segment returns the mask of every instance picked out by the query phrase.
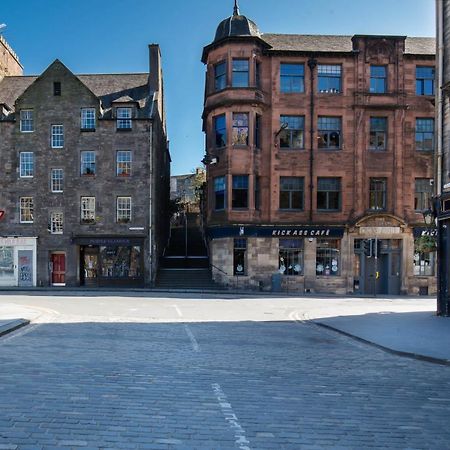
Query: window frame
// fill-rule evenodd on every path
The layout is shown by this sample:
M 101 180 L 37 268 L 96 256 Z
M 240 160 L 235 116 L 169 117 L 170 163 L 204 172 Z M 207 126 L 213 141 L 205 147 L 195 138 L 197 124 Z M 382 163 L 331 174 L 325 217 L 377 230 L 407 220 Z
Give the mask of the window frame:
M 213 179 L 214 199 L 214 210 L 217 211 L 222 211 L 226 209 L 226 177 L 224 176 L 218 176 Z M 218 198 L 222 198 L 223 196 L 223 206 L 218 208 L 217 206 L 218 202 Z M 220 187 L 222 189 L 217 189 Z
M 415 92 L 417 96 L 435 96 L 435 87 L 434 85 L 436 77 L 436 70 L 435 66 L 422 66 L 418 65 L 416 68 L 416 90 Z M 427 76 L 423 74 L 419 76 L 419 72 L 424 69 L 428 69 L 432 71 L 432 76 Z M 431 86 L 431 93 L 428 93 L 427 86 Z M 427 83 L 428 80 L 428 83 L 431 79 L 431 84 Z
M 337 277 L 341 276 L 342 239 L 332 239 L 316 238 L 316 260 L 315 264 L 316 270 L 316 277 L 331 276 Z M 336 264 L 332 264 L 334 259 L 333 254 L 336 256 Z M 322 266 L 322 270 L 318 270 L 320 265 Z M 335 266 L 336 270 L 334 272 L 332 267 Z M 336 244 L 335 248 L 330 244 Z M 330 263 L 325 262 L 330 260 Z
M 278 271 L 284 276 L 304 276 L 304 239 L 300 238 L 278 238 L 278 245 L 279 249 L 278 254 Z M 293 268 L 297 265 L 300 266 L 298 272 Z M 283 266 L 285 270 L 282 270 Z
M 118 106 L 115 111 L 116 115 L 116 131 L 127 131 L 132 130 L 133 110 L 132 106 Z M 127 114 L 123 113 L 127 112 Z
M 19 128 L 21 133 L 30 133 L 34 132 L 34 110 L 32 109 L 22 109 L 24 110 L 20 110 L 20 124 Z M 31 124 L 30 129 L 25 129 L 24 124 Z M 32 118 L 28 117 L 24 117 L 22 116 L 27 115 L 30 114 Z
M 250 116 L 249 112 L 232 112 L 232 143 L 233 147 L 248 147 L 249 145 Z M 241 131 L 246 129 L 246 134 L 244 134 L 245 138 L 245 143 L 240 143 L 241 137 Z M 243 121 L 243 117 L 246 117 L 246 125 L 239 125 L 240 122 Z M 236 118 L 235 116 L 242 116 L 241 119 Z
M 290 94 L 305 93 L 305 63 L 286 63 L 280 62 L 280 93 L 286 94 Z M 295 73 L 293 69 L 291 73 L 288 69 L 288 67 L 297 67 L 301 68 L 300 73 Z M 298 81 L 298 89 L 297 89 L 295 81 Z M 282 73 L 284 68 L 287 73 Z M 285 82 L 289 81 L 289 83 Z M 288 88 L 287 83 L 289 86 Z
M 279 209 L 282 211 L 304 211 L 304 177 L 296 176 L 280 176 L 279 181 Z M 300 203 L 300 207 L 294 207 L 295 199 L 295 193 L 299 194 L 298 200 Z M 283 206 L 283 193 L 287 193 L 287 206 Z M 295 189 L 296 182 L 298 182 L 298 189 Z
M 96 167 L 96 152 L 91 150 L 87 150 L 85 151 L 81 151 L 80 154 L 80 176 L 85 177 L 89 177 L 96 176 L 97 172 Z M 88 155 L 93 155 L 93 160 L 87 160 L 86 157 Z M 93 172 L 91 172 L 92 168 L 93 166 Z M 85 168 L 85 171 L 82 169 Z
M 60 211 L 54 211 L 50 213 L 49 224 L 49 230 L 51 234 L 63 234 L 64 230 L 64 213 Z
M 50 189 L 52 193 L 63 193 L 64 191 L 64 169 L 60 168 L 52 168 L 50 174 Z M 62 174 L 62 176 L 60 177 L 56 177 L 54 176 L 57 172 Z M 57 184 L 59 185 L 60 189 L 54 189 Z
M 250 85 L 250 62 L 248 58 L 233 58 L 232 61 L 232 87 L 235 88 L 248 88 Z M 238 83 L 234 76 L 238 77 L 242 74 L 247 74 L 246 80 L 244 84 L 242 84 Z M 246 70 L 242 70 L 242 68 L 239 68 L 238 64 L 235 67 L 235 63 L 239 62 L 246 62 L 247 66 Z
M 248 242 L 246 238 L 235 238 L 233 241 L 233 276 L 247 276 L 247 252 Z M 242 272 L 237 270 L 241 262 L 242 264 Z
M 369 126 L 369 150 L 374 151 L 387 151 L 388 147 L 388 117 L 384 116 L 371 116 L 369 119 L 370 128 Z M 375 121 L 383 121 L 385 125 L 384 124 L 384 128 L 378 128 L 378 125 L 375 126 Z M 378 145 L 380 135 L 383 137 L 383 146 Z M 376 142 L 376 144 L 372 146 L 372 142 Z
M 96 196 L 80 196 L 80 224 L 94 224 L 96 221 Z
M 239 175 L 232 175 L 232 209 L 239 210 L 244 210 L 249 208 L 249 177 L 247 174 Z M 246 193 L 245 202 L 244 199 L 244 191 Z M 237 206 L 236 203 L 240 203 Z
M 227 135 L 226 114 L 224 113 L 213 117 L 214 137 L 215 135 L 214 143 L 214 147 L 217 149 L 222 149 L 226 147 L 227 145 Z M 223 128 L 218 128 L 218 124 L 220 120 L 223 120 L 224 121 Z M 222 137 L 221 140 L 222 145 L 218 145 L 219 139 L 219 131 L 223 131 L 223 132 L 220 136 Z
M 303 150 L 305 147 L 305 116 L 297 115 L 280 115 L 280 123 L 279 144 L 279 148 L 285 150 Z M 293 144 L 298 140 L 302 141 L 299 147 Z M 292 127 L 298 125 L 294 122 L 298 121 L 299 128 L 294 128 Z M 284 141 L 289 141 L 288 146 L 284 145 Z
M 20 152 L 19 155 L 19 177 L 22 178 L 33 178 L 34 176 L 34 152 Z M 27 155 L 31 155 L 31 159 L 27 160 L 23 160 L 26 156 Z
M 64 148 L 65 139 L 64 138 L 64 125 L 62 124 L 52 124 L 51 127 L 51 148 L 55 149 L 59 149 Z
M 387 208 L 387 189 L 388 179 L 385 177 L 369 177 L 369 211 L 385 211 Z M 381 189 L 378 188 L 381 186 Z M 378 203 L 381 202 L 381 204 Z
M 34 198 L 31 196 L 25 196 L 19 198 L 19 221 L 21 224 L 34 223 Z M 31 219 L 26 220 L 23 218 L 27 216 Z M 30 203 L 26 206 L 25 204 L 26 202 Z M 28 213 L 26 215 L 25 213 L 28 209 Z
M 96 109 L 92 107 L 83 107 L 85 108 L 81 108 L 80 117 L 80 129 L 83 131 L 95 131 L 96 127 Z M 90 113 L 91 115 L 92 113 L 92 117 L 88 117 Z M 89 126 L 89 124 L 91 124 L 94 126 Z
M 386 65 L 370 65 L 370 79 L 369 92 L 372 94 L 386 94 L 388 86 L 387 83 L 387 75 L 388 73 Z M 375 73 L 375 69 L 384 69 L 384 74 L 382 75 Z M 379 80 L 382 80 L 382 90 L 379 90 Z
M 317 177 L 317 196 L 316 201 L 317 211 L 322 212 L 338 212 L 342 210 L 342 181 L 341 177 Z M 337 190 L 328 189 L 320 188 L 321 181 L 325 182 L 325 180 L 334 180 L 338 185 L 339 189 Z M 332 199 L 330 197 L 332 193 L 337 193 L 337 204 L 338 202 L 337 208 L 330 208 L 330 204 L 332 203 Z M 319 205 L 319 194 L 325 194 L 325 202 L 326 206 L 322 208 Z
M 434 118 L 420 117 L 416 117 L 415 130 L 415 149 L 416 151 L 429 153 L 434 151 L 435 145 L 435 122 Z M 431 135 L 431 148 L 426 148 L 426 144 L 427 140 L 425 139 L 426 135 Z M 418 136 L 422 136 L 422 140 L 418 141 Z M 428 126 L 425 124 L 428 123 Z
M 338 116 L 318 116 L 317 128 L 318 138 L 318 149 L 323 150 L 342 150 L 342 117 Z M 336 133 L 338 137 L 338 146 L 333 146 L 329 144 L 332 142 L 332 133 Z M 333 122 L 335 122 L 338 124 L 338 128 L 332 126 Z M 325 145 L 322 145 L 322 141 L 323 141 Z
M 317 92 L 323 94 L 343 94 L 343 89 L 342 85 L 343 81 L 342 72 L 342 64 L 317 64 Z M 332 87 L 327 87 L 321 90 L 321 84 L 326 82 L 327 85 L 334 85 L 333 80 L 338 80 L 338 88 Z
M 116 201 L 116 223 L 126 224 L 132 221 L 132 196 L 117 196 Z M 120 204 L 124 201 L 125 203 Z
M 128 178 L 132 176 L 132 151 L 128 150 L 116 150 L 116 177 L 123 177 Z M 120 160 L 120 156 L 125 156 L 123 155 L 128 155 L 128 159 Z
M 433 195 L 433 178 L 415 178 L 414 203 L 414 211 L 417 213 L 422 213 L 430 208 Z M 418 190 L 419 185 L 426 186 L 428 189 L 423 190 Z M 419 208 L 419 206 L 423 206 L 423 208 Z
M 226 88 L 227 86 L 227 62 L 228 61 L 224 60 L 219 62 L 214 65 L 214 92 L 217 92 L 222 90 Z M 223 66 L 224 68 L 224 72 L 222 73 L 218 73 L 218 69 Z

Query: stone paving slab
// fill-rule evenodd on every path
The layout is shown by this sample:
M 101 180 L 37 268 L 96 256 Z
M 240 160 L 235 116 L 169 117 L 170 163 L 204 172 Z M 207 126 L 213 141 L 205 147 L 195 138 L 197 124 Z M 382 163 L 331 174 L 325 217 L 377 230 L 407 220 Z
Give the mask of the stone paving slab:
M 18 329 L 29 324 L 30 322 L 29 320 L 23 319 L 16 319 L 14 320 L 8 319 L 6 320 L 0 320 L 0 336 L 2 336 Z

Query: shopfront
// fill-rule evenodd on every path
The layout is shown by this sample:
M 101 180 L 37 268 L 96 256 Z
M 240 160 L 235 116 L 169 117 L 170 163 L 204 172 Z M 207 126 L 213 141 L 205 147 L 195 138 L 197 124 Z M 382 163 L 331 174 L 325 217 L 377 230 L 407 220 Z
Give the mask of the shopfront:
M 80 285 L 85 286 L 97 287 L 118 286 L 131 286 L 142 287 L 144 283 L 144 237 L 104 237 L 100 238 L 90 237 L 77 237 L 72 241 L 79 246 L 80 274 Z
M 36 286 L 36 257 L 37 237 L 0 237 L 0 285 L 5 287 L 9 286 L 28 287 Z

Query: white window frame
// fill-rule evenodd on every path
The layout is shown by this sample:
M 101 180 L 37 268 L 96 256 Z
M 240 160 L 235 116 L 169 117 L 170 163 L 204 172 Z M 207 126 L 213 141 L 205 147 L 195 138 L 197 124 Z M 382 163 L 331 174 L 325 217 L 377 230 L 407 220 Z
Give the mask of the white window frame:
M 132 173 L 132 152 L 127 150 L 119 150 L 116 154 L 116 176 L 121 177 L 130 177 Z M 119 159 L 120 156 L 124 156 L 126 155 L 128 159 Z
M 34 221 L 34 201 L 33 197 L 20 197 L 19 202 L 19 219 L 20 223 L 33 223 Z M 29 219 L 25 217 L 28 215 Z
M 19 157 L 19 174 L 20 178 L 33 178 L 34 176 L 34 153 L 32 152 L 20 152 Z M 31 158 L 27 159 L 28 158 L 31 154 Z
M 83 224 L 90 224 L 95 223 L 96 219 L 96 198 L 91 196 L 82 196 L 80 200 L 80 222 Z
M 132 129 L 132 107 L 117 107 L 116 109 L 117 129 L 122 130 L 127 130 Z
M 49 230 L 51 234 L 63 234 L 64 222 L 64 216 L 63 212 L 57 211 L 59 212 L 51 212 L 50 217 L 50 225 Z
M 81 130 L 95 130 L 96 128 L 96 112 L 95 108 L 82 108 L 81 111 L 81 120 L 80 124 Z
M 64 173 L 63 169 L 59 168 L 54 168 L 56 169 L 51 169 L 51 192 L 54 193 L 62 193 L 64 188 L 63 189 L 64 177 Z M 54 175 L 59 172 L 62 175 L 59 177 Z
M 51 148 L 64 148 L 64 126 L 61 124 L 53 124 L 55 125 L 51 125 Z
M 25 109 L 20 111 L 20 131 L 23 133 L 29 133 L 34 132 L 34 113 L 32 109 Z
M 80 157 L 80 175 L 83 176 L 95 176 L 96 174 L 96 152 L 91 150 L 85 150 L 87 151 L 82 151 Z M 92 173 L 84 173 L 83 168 L 83 167 L 87 168 L 88 166 L 91 168 L 93 167 L 94 169 Z M 85 158 L 89 155 L 89 159 Z M 91 158 L 91 155 L 93 155 L 93 158 Z
M 118 196 L 116 202 L 116 219 L 117 223 L 127 223 L 131 222 L 132 218 L 132 197 Z

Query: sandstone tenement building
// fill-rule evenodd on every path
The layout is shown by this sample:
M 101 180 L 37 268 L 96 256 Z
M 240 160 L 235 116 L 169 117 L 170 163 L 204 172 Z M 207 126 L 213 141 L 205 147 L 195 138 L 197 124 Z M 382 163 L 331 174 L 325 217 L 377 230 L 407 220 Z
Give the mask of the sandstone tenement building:
M 40 76 L 23 76 L 8 58 L 1 60 L 0 66 L 8 69 L 0 83 L 0 208 L 3 215 L 0 221 L 0 286 L 139 286 L 152 285 L 156 274 L 158 258 L 166 241 L 168 223 L 165 211 L 169 196 L 170 158 L 167 143 L 160 50 L 158 45 L 149 45 L 150 73 L 87 75 L 76 75 L 57 59 Z
M 300 292 L 373 294 L 428 293 L 435 291 L 435 253 L 421 246 L 421 238 L 435 232 L 425 227 L 422 211 L 428 208 L 433 186 L 435 40 L 431 38 L 363 35 L 346 36 L 262 34 L 254 22 L 241 15 L 236 4 L 233 15 L 220 23 L 213 41 L 203 49 L 202 61 L 206 66 L 206 83 L 203 119 L 207 150 L 207 220 L 210 252 L 214 279 L 228 285 L 250 286 L 264 290 L 273 288 Z M 369 246 L 377 238 L 377 259 Z

